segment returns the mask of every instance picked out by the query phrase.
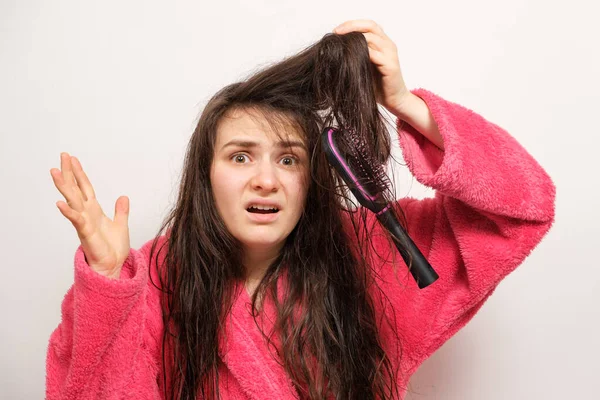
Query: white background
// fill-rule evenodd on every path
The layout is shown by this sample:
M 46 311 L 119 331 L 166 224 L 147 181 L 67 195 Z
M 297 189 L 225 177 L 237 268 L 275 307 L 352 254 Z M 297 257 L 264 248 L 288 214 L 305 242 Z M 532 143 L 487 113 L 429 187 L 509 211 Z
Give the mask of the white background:
M 546 169 L 557 185 L 557 221 L 549 234 L 522 266 L 504 280 L 477 316 L 423 365 L 413 378 L 409 399 L 598 399 L 600 302 L 597 252 L 600 197 L 597 154 L 600 147 L 598 120 L 599 98 L 598 11 L 581 0 L 558 2 L 535 0 L 473 1 L 292 1 L 256 0 L 247 2 L 155 1 L 0 1 L 0 180 L 2 223 L 0 227 L 1 264 L 0 399 L 41 399 L 44 395 L 46 350 L 50 334 L 60 321 L 60 304 L 73 279 L 73 256 L 79 242 L 74 229 L 54 204 L 63 198 L 53 184 L 49 170 L 60 166 L 59 155 L 64 150 L 80 158 L 108 215 L 113 216 L 115 200 L 121 195 L 130 196 L 132 246 L 138 248 L 155 233 L 169 204 L 174 201 L 185 148 L 203 104 L 221 87 L 243 77 L 257 68 L 297 52 L 348 19 L 366 18 L 376 20 L 397 44 L 404 77 L 409 88 L 423 87 L 472 109 L 508 130 Z M 398 195 L 433 196 L 432 190 L 420 186 L 405 167 L 398 167 Z

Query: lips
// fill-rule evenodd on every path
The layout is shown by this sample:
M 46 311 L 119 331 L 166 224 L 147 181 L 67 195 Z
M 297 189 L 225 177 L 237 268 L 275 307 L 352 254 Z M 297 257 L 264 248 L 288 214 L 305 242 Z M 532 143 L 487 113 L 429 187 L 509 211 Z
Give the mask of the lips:
M 258 213 L 254 212 L 246 211 L 246 215 L 247 215 L 249 220 L 255 223 L 270 223 L 276 221 L 279 217 L 280 212 L 262 213 Z
M 263 214 L 278 213 L 276 212 L 280 211 L 274 208 L 263 209 L 261 208 L 257 208 L 257 206 L 252 206 L 247 209 L 248 212 Z
M 249 220 L 255 223 L 270 223 L 276 221 L 281 213 L 282 208 L 280 203 L 274 200 L 270 199 L 258 198 L 249 200 L 245 205 L 246 213 L 247 217 L 248 215 Z M 277 209 L 277 212 L 269 211 L 255 212 L 251 212 L 250 209 L 253 206 L 258 206 L 262 208 L 273 208 Z
M 245 209 L 247 210 L 252 206 L 259 206 L 262 208 L 275 208 L 280 211 L 281 211 L 282 208 L 279 202 L 278 202 L 271 200 L 257 198 L 249 201 L 245 204 Z

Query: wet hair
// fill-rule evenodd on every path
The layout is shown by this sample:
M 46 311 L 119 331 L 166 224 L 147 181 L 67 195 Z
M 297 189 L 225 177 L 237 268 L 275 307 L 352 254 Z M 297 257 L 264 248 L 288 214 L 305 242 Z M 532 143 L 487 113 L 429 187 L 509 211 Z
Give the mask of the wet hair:
M 259 298 L 268 295 L 274 300 L 277 318 L 272 332 L 261 332 L 278 362 L 282 365 L 301 398 L 319 399 L 332 396 L 337 399 L 381 399 L 398 398 L 398 371 L 392 364 L 381 343 L 371 291 L 375 290 L 368 248 L 370 233 L 364 209 L 358 208 L 328 164 L 320 144 L 320 134 L 324 126 L 352 127 L 367 137 L 379 162 L 387 162 L 392 142 L 384 118 L 376 103 L 375 69 L 369 58 L 367 43 L 362 33 L 352 32 L 344 35 L 329 34 L 296 54 L 259 70 L 245 79 L 222 88 L 205 105 L 188 145 L 177 200 L 161 227 L 151 250 L 151 258 L 158 246 L 158 237 L 166 231 L 165 239 L 156 256 L 160 289 L 164 327 L 162 385 L 166 399 L 219 398 L 219 367 L 223 362 L 218 350 L 226 319 L 232 308 L 235 284 L 245 280 L 246 272 L 242 262 L 241 244 L 227 229 L 215 206 L 210 177 L 219 121 L 235 110 L 258 112 L 277 134 L 283 136 L 292 128 L 300 133 L 308 148 L 310 176 L 304 210 L 297 224 L 287 238 L 279 255 L 270 265 L 252 297 L 252 312 L 255 320 L 260 313 Z M 278 299 L 277 282 L 285 273 L 288 289 Z M 278 335 L 280 347 L 272 342 L 271 335 Z M 160 266 L 158 254 L 164 251 L 164 263 Z

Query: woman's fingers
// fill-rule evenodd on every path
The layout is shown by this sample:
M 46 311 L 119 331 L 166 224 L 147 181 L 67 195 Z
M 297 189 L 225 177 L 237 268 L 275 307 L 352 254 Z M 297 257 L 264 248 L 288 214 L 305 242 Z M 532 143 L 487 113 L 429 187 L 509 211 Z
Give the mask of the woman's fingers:
M 368 32 L 365 33 L 362 33 L 365 37 L 367 41 L 369 47 L 381 52 L 385 51 L 387 48 L 392 46 L 393 44 L 394 43 L 383 39 L 379 36 L 375 34 Z
M 71 157 L 68 153 L 61 153 L 61 170 L 53 167 L 50 172 L 56 187 L 64 197 L 67 202 L 61 201 L 56 202 L 57 207 L 63 216 L 71 222 L 77 231 L 80 238 L 86 234 L 85 230 L 90 228 L 86 223 L 86 218 L 84 214 L 86 204 L 83 203 L 87 199 L 84 191 L 91 195 L 95 195 L 90 183 L 86 175 L 82 170 L 81 165 L 75 157 Z
M 77 203 L 74 199 L 74 194 L 72 189 L 72 185 L 66 182 L 63 174 L 60 170 L 56 168 L 51 168 L 50 172 L 56 187 L 63 196 L 67 202 L 68 206 L 73 206 Z
M 75 211 L 66 203 L 62 201 L 57 201 L 56 205 L 63 216 L 69 220 L 73 225 L 78 232 L 83 228 L 85 221 L 81 214 Z
M 381 27 L 376 23 L 372 20 L 364 19 L 357 19 L 344 22 L 334 29 L 334 33 L 342 34 L 347 33 L 352 31 L 367 32 L 371 32 L 383 38 L 387 38 L 387 36 Z
M 66 188 L 60 170 L 56 169 L 57 168 L 52 168 L 50 171 L 51 176 L 55 185 L 55 186 L 59 191 L 65 198 L 66 199 L 68 195 L 65 191 Z
M 82 167 L 78 159 L 75 156 L 71 157 L 73 174 L 74 174 L 79 187 L 83 195 L 85 200 L 91 199 L 95 199 L 95 193 L 92 185 Z
M 71 156 L 65 152 L 61 154 L 61 162 L 62 188 L 61 193 L 65 196 L 68 205 L 78 211 L 83 210 L 83 195 L 73 174 Z
M 68 153 L 61 153 L 60 158 L 61 156 L 61 170 L 63 178 L 66 184 L 72 185 L 76 185 L 76 183 L 74 175 L 72 174 L 72 170 L 70 156 Z
M 128 226 L 129 210 L 129 198 L 126 196 L 120 196 L 117 200 L 115 204 L 114 222 L 118 223 L 126 227 Z

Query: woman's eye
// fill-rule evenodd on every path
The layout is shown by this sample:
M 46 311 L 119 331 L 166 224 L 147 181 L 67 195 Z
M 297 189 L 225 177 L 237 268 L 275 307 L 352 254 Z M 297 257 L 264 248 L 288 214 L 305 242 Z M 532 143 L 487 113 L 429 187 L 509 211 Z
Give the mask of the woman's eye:
M 234 163 L 242 164 L 247 162 L 248 155 L 242 153 L 233 155 L 231 159 L 235 162 Z M 284 165 L 288 166 L 292 166 L 297 164 L 299 160 L 295 157 L 287 156 L 281 159 Z
M 298 161 L 295 158 L 291 157 L 285 157 L 281 160 L 284 161 L 285 166 L 286 165 L 293 165 Z
M 233 156 L 233 158 L 235 163 L 244 163 L 244 158 L 248 156 L 244 154 L 237 154 Z

